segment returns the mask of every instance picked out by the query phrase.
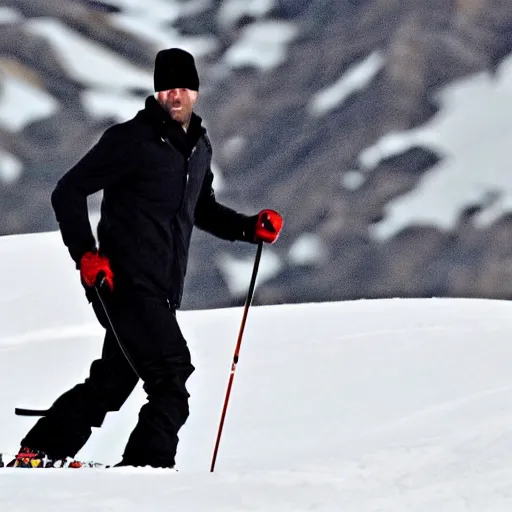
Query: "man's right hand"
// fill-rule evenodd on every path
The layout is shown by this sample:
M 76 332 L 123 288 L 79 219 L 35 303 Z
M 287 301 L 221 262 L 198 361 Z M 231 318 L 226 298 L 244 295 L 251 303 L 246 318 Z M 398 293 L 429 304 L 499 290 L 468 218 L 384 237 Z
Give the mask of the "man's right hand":
M 99 282 L 97 282 L 100 275 L 104 276 L 104 278 L 110 290 L 113 291 L 113 273 L 111 269 L 109 259 L 105 256 L 101 255 L 96 251 L 89 251 L 82 256 L 80 263 L 80 272 L 83 282 L 89 287 L 94 287 Z

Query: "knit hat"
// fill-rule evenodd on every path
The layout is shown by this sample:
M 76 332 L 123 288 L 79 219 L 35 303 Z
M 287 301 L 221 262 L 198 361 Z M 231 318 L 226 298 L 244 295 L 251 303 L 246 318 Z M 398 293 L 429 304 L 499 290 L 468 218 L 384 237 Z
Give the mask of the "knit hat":
M 199 90 L 199 77 L 195 65 L 193 56 L 189 53 L 178 48 L 173 48 L 159 51 L 155 59 L 154 76 L 154 87 L 156 92 L 178 88 L 185 88 L 197 91 Z

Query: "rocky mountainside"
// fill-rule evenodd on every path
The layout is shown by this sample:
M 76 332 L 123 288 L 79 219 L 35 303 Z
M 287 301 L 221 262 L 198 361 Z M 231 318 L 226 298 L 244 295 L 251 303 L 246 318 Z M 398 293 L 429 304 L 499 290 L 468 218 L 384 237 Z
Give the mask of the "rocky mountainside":
M 512 49 L 512 2 L 505 0 L 262 0 L 150 0 L 142 5 L 126 0 L 3 0 L 0 12 L 0 235 L 57 229 L 48 197 L 57 179 L 91 147 L 106 127 L 135 113 L 151 90 L 151 72 L 155 52 L 162 47 L 181 46 L 196 54 L 201 78 L 201 97 L 197 112 L 205 119 L 213 145 L 219 200 L 248 214 L 270 206 L 285 216 L 285 229 L 278 243 L 265 249 L 265 258 L 255 303 L 296 302 L 394 296 L 449 296 L 512 297 L 512 214 L 505 213 L 483 228 L 473 221 L 486 205 L 477 202 L 465 204 L 451 228 L 414 223 L 385 238 L 375 237 L 374 230 L 386 217 L 390 203 L 414 190 L 447 158 L 433 147 L 417 143 L 379 160 L 370 168 L 361 164 L 361 154 L 389 133 L 412 131 L 436 119 L 441 109 L 438 92 L 447 85 L 482 72 L 495 76 Z M 204 308 L 241 304 L 255 248 L 221 241 L 196 231 L 192 250 L 184 308 Z M 37 114 L 19 118 L 37 96 Z M 91 208 L 96 208 L 99 198 L 91 198 Z

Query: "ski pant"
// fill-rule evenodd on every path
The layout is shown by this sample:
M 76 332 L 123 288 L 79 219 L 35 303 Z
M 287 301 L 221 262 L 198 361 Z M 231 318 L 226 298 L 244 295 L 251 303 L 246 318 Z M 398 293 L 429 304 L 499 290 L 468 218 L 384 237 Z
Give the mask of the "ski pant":
M 115 330 L 131 362 L 124 356 L 97 296 L 91 299 L 96 316 L 106 331 L 101 357 L 92 363 L 88 378 L 59 397 L 53 404 L 45 417 L 41 417 L 21 442 L 22 446 L 45 452 L 51 458 L 74 457 L 89 439 L 93 427 L 100 427 L 109 411 L 118 411 L 134 389 L 140 377 L 147 396 L 147 403 L 141 408 L 137 423 L 128 440 L 120 465 L 170 467 L 174 466 L 179 431 L 189 415 L 188 394 L 185 383 L 194 370 L 187 345 L 178 325 L 174 309 L 170 309 L 165 299 L 113 290 L 112 295 L 108 292 L 103 293 L 108 312 Z

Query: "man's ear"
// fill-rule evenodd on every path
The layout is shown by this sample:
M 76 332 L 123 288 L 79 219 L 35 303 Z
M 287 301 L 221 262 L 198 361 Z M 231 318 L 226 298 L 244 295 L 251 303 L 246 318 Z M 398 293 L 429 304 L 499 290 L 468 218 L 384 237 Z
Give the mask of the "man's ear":
M 197 102 L 198 96 L 198 91 L 192 90 L 188 90 L 191 92 L 189 93 L 193 104 L 195 104 Z

